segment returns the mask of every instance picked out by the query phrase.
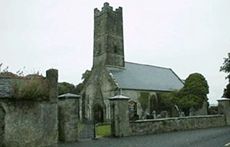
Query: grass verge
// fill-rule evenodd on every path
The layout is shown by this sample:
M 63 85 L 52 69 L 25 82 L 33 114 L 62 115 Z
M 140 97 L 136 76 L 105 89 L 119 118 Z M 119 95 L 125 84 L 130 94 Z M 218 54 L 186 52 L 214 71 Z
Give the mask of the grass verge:
M 96 128 L 96 137 L 107 137 L 111 135 L 111 125 L 109 124 L 99 124 L 101 125 L 97 125 Z

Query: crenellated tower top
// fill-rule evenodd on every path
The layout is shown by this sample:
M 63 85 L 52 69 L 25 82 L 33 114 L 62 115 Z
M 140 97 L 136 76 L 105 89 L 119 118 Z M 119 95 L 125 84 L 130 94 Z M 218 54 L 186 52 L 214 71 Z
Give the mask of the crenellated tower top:
M 106 2 L 102 8 L 101 10 L 100 10 L 96 8 L 94 10 L 94 54 L 93 65 L 94 67 L 98 65 L 107 66 L 120 67 L 124 67 L 124 53 L 123 32 L 123 25 L 122 12 L 122 8 L 120 7 L 114 10 L 113 9 L 110 5 Z
M 120 7 L 114 10 L 116 11 L 114 11 L 112 6 L 110 6 L 108 2 L 105 2 L 104 5 L 100 11 L 98 8 L 95 8 L 94 11 L 94 16 L 100 16 L 100 15 L 109 11 L 117 14 L 122 14 L 122 7 Z

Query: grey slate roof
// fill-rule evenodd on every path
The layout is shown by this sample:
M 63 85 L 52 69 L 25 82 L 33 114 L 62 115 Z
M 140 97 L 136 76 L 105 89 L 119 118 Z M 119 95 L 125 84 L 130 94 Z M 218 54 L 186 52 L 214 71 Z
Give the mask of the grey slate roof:
M 133 63 L 129 62 L 125 62 L 125 67 L 126 68 L 122 69 L 107 67 L 107 69 L 111 74 L 112 77 L 121 89 L 127 89 L 146 90 L 163 91 L 172 91 L 180 89 L 183 87 L 183 83 L 181 79 L 169 68 L 166 68 L 148 65 Z

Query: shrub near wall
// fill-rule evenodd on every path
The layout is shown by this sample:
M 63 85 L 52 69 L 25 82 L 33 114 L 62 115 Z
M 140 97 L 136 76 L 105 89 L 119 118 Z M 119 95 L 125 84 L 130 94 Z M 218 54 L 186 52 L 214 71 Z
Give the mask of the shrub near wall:
M 17 99 L 34 100 L 48 100 L 49 95 L 49 91 L 47 79 L 44 77 L 40 75 L 34 74 L 28 75 L 24 77 L 25 76 L 19 76 L 15 74 L 8 72 L 2 72 L 4 73 L 0 73 L 0 97 Z
M 46 80 L 41 78 L 34 78 L 30 79 L 24 79 L 16 80 L 13 82 L 13 86 L 14 92 L 13 97 L 17 99 L 32 99 L 30 100 L 38 99 L 38 98 L 43 100 L 48 98 L 48 93 L 49 95 L 48 89 L 48 85 Z

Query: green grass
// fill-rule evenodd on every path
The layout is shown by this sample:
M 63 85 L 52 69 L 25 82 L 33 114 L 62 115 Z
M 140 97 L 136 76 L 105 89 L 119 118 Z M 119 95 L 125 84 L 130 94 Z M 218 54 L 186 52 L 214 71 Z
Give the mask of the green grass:
M 107 137 L 111 135 L 111 125 L 109 124 L 104 124 L 100 125 L 97 125 L 96 128 L 96 137 Z

